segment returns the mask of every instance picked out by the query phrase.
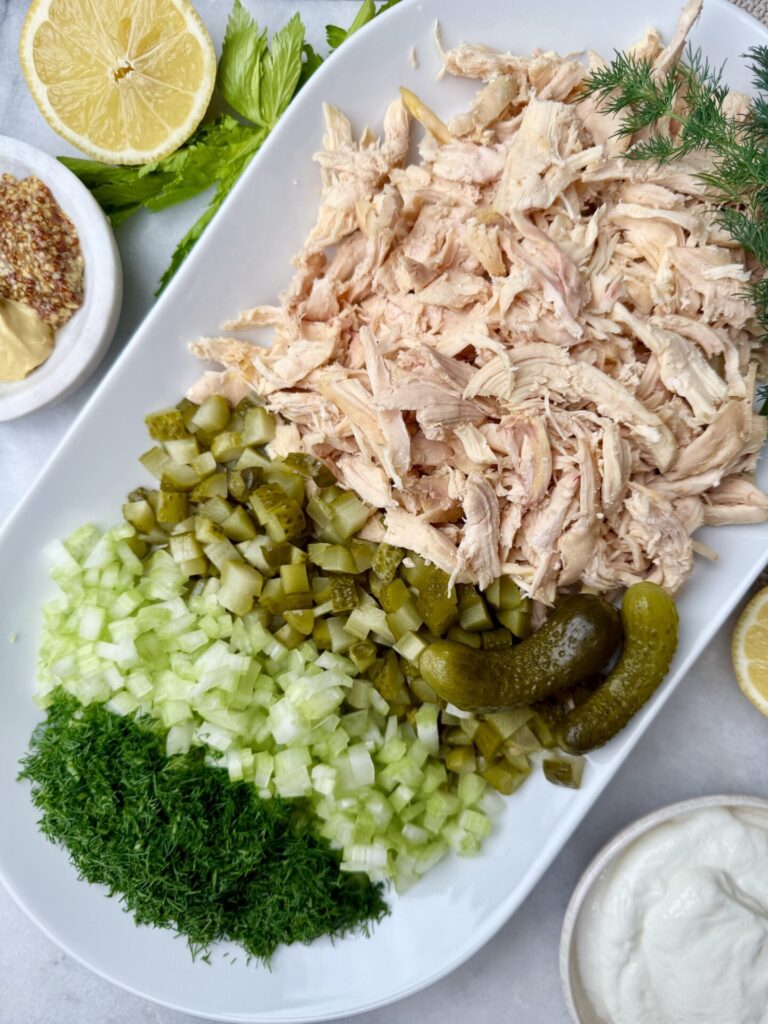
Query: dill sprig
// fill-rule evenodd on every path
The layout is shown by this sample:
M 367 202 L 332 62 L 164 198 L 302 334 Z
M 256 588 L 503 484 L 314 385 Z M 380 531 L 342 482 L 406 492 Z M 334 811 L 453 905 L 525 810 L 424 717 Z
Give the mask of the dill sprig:
M 226 772 L 205 764 L 202 750 L 167 758 L 163 740 L 147 722 L 114 715 L 99 704 L 82 709 L 76 700 L 59 690 L 33 737 L 19 777 L 32 782 L 32 800 L 41 813 L 40 828 L 50 841 L 65 846 L 82 879 L 107 886 L 140 924 L 172 928 L 186 936 L 193 955 L 205 954 L 216 940 L 238 942 L 251 957 L 268 963 L 279 943 L 309 942 L 321 935 L 339 936 L 378 920 L 387 912 L 380 887 L 362 876 L 341 873 L 338 860 L 325 841 L 315 837 L 302 802 L 279 799 L 259 800 L 252 785 L 230 782 Z
M 696 175 L 706 187 L 708 197 L 717 208 L 717 222 L 765 268 L 768 262 L 768 46 L 754 46 L 746 53 L 756 94 L 746 116 L 735 116 L 726 109 L 727 87 L 723 81 L 723 67 L 713 67 L 700 51 L 689 48 L 684 59 L 673 62 L 665 72 L 657 74 L 652 61 L 618 52 L 610 64 L 591 73 L 581 95 L 594 95 L 601 101 L 601 110 L 619 116 L 618 137 L 630 138 L 644 130 L 646 137 L 632 142 L 626 156 L 638 160 L 651 160 L 663 165 L 698 150 L 707 150 L 713 156 L 713 169 Z M 755 306 L 758 320 L 768 338 L 768 281 L 761 279 L 749 285 L 749 294 Z

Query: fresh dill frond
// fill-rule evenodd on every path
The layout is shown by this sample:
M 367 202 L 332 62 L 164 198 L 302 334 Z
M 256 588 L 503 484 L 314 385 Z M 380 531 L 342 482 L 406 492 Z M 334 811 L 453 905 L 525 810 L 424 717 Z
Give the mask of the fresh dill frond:
M 749 62 L 756 94 L 746 114 L 729 109 L 723 67 L 714 67 L 699 50 L 688 49 L 684 59 L 674 62 L 664 73 L 658 74 L 651 61 L 625 53 L 616 53 L 610 64 L 591 72 L 580 95 L 597 97 L 601 110 L 619 117 L 616 135 L 631 140 L 626 155 L 631 159 L 667 164 L 700 149 L 712 155 L 712 169 L 697 173 L 717 211 L 717 221 L 743 249 L 755 257 L 763 268 L 768 268 L 768 46 L 754 46 L 744 56 Z M 749 296 L 755 305 L 757 318 L 768 341 L 768 281 L 756 280 L 749 287 Z M 642 131 L 645 138 L 633 138 Z
M 97 703 L 83 709 L 74 698 L 59 691 L 48 708 L 46 720 L 36 729 L 19 776 L 32 784 L 32 800 L 42 815 L 39 828 L 48 839 L 65 847 L 81 878 L 107 887 L 140 924 L 173 928 L 185 936 L 193 955 L 206 955 L 212 943 L 223 939 L 239 943 L 249 956 L 268 963 L 279 943 L 309 942 L 322 935 L 339 936 L 356 929 L 365 930 L 387 912 L 381 886 L 340 870 L 338 856 L 312 831 L 309 814 L 301 801 L 259 798 L 251 784 L 230 782 L 226 772 L 206 764 L 202 749 L 167 758 L 164 741 L 149 722 L 115 715 Z

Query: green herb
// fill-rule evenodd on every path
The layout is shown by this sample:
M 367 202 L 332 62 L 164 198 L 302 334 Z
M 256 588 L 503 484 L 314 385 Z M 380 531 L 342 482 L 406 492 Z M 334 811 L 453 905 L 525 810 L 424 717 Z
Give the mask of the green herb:
M 684 61 L 675 61 L 663 75 L 656 75 L 651 61 L 620 52 L 606 67 L 595 70 L 586 81 L 585 94 L 597 96 L 602 102 L 602 109 L 621 116 L 617 135 L 627 138 L 644 129 L 651 129 L 647 138 L 631 143 L 627 153 L 629 158 L 667 163 L 697 150 L 708 150 L 714 158 L 713 170 L 698 175 L 716 206 L 718 223 L 748 252 L 755 256 L 763 267 L 768 266 L 768 46 L 756 46 L 745 55 L 750 63 L 756 95 L 746 117 L 731 116 L 726 110 L 727 87 L 723 84 L 722 69 L 713 68 L 700 53 L 689 50 Z M 768 278 L 751 283 L 749 290 L 760 323 L 768 336 Z
M 199 127 L 181 148 L 165 159 L 138 167 L 120 167 L 78 158 L 59 158 L 91 190 L 115 227 L 139 209 L 157 211 L 191 198 L 216 185 L 210 204 L 177 245 L 157 291 L 161 293 L 202 234 L 251 159 L 299 89 L 324 60 L 305 40 L 305 28 L 298 14 L 268 40 L 267 31 L 261 31 L 240 0 L 235 0 L 227 27 L 218 66 L 217 84 L 220 95 L 247 124 L 226 113 Z M 371 0 L 366 0 L 348 30 L 327 26 L 332 49 L 374 17 L 399 1 L 389 0 L 377 9 Z
M 32 782 L 32 799 L 42 813 L 40 828 L 49 840 L 65 846 L 82 879 L 109 887 L 139 924 L 173 928 L 186 936 L 193 955 L 205 953 L 218 940 L 236 941 L 253 957 L 268 963 L 279 943 L 309 942 L 321 935 L 339 936 L 381 919 L 387 911 L 381 888 L 361 876 L 341 873 L 335 856 L 325 842 L 313 836 L 303 804 L 279 799 L 259 800 L 252 785 L 230 782 L 225 773 L 204 763 L 202 751 L 167 758 L 163 742 L 148 724 L 112 714 L 99 704 L 82 709 L 75 699 L 59 692 L 48 709 L 47 718 L 34 732 L 20 777 Z

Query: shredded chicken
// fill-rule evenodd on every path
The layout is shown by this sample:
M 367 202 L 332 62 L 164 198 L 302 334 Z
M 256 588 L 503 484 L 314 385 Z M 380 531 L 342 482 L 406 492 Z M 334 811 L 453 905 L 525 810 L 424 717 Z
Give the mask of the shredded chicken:
M 753 483 L 767 422 L 753 412 L 758 326 L 744 286 L 753 276 L 744 255 L 717 226 L 697 175 L 709 165 L 705 152 L 667 166 L 625 161 L 613 118 L 579 96 L 579 86 L 600 58 L 590 53 L 587 65 L 546 51 L 524 57 L 466 44 L 441 54 L 444 72 L 483 83 L 468 111 L 443 120 L 406 89 L 387 111 L 381 140 L 366 132 L 358 142 L 342 112 L 326 107 L 320 209 L 279 306 L 259 305 L 226 324 L 225 331 L 271 326 L 276 338 L 269 350 L 228 336 L 195 342 L 193 352 L 224 367 L 205 374 L 189 393 L 197 401 L 218 390 L 234 401 L 250 390 L 278 416 L 275 454 L 296 445 L 322 459 L 341 483 L 378 510 L 363 534 L 415 550 L 455 578 L 486 585 L 503 572 L 539 602 L 551 603 L 562 586 L 609 589 L 649 578 L 675 593 L 691 571 L 694 552 L 713 553 L 690 536 L 700 526 L 768 520 L 768 499 Z M 681 51 L 702 0 L 689 0 L 667 48 L 652 30 L 633 49 L 662 72 Z M 418 162 L 406 166 L 411 114 L 425 127 Z

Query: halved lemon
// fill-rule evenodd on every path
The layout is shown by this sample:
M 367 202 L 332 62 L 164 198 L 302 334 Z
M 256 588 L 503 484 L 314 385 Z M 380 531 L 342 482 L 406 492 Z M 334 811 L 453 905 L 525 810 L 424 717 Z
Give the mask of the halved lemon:
M 201 19 L 188 0 L 33 0 L 22 29 L 19 50 L 21 63 L 31 91 L 39 109 L 53 129 L 78 148 L 99 160 L 119 164 L 137 164 L 158 159 L 171 153 L 188 138 L 205 114 L 215 83 L 216 63 L 214 47 Z
M 764 714 L 768 716 L 768 586 L 759 591 L 748 604 L 742 613 L 735 627 L 732 644 L 732 656 L 734 669 L 739 686 L 752 703 Z

